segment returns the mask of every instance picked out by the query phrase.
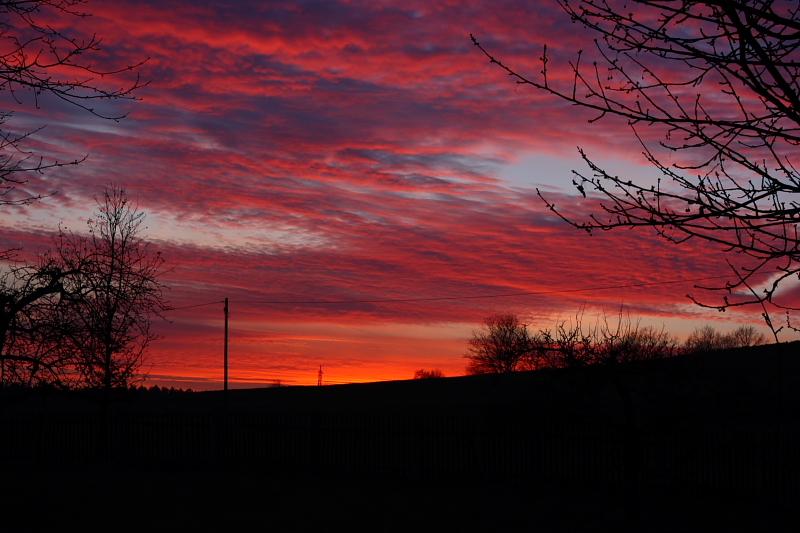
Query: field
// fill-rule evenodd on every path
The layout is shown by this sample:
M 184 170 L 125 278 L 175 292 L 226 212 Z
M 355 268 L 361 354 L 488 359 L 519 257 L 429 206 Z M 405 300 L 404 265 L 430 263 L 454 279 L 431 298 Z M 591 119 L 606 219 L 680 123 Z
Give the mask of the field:
M 417 483 L 403 480 L 305 475 L 275 475 L 268 472 L 164 468 L 124 468 L 24 465 L 4 467 L 3 521 L 7 531 L 62 529 L 69 527 L 123 531 L 225 530 L 317 531 L 331 529 L 358 531 L 470 531 L 617 532 L 626 530 L 625 510 L 619 492 L 571 490 L 549 486 L 437 482 Z M 796 532 L 800 519 L 795 511 L 758 500 L 721 494 L 670 492 L 644 495 L 641 518 L 632 522 L 630 530 L 650 532 Z
M 51 394 L 13 403 L 3 412 L 4 506 L 7 523 L 38 529 L 93 522 L 117 529 L 259 528 L 307 531 L 342 527 L 355 530 L 552 531 L 618 531 L 627 526 L 636 531 L 797 531 L 798 509 L 798 344 L 782 346 L 733 351 L 627 366 L 610 375 L 599 368 L 321 387 L 292 387 L 230 391 L 226 406 L 222 392 L 188 393 L 141 392 L 118 398 L 104 419 L 100 407 L 84 399 Z M 638 395 L 633 411 L 626 411 L 612 382 L 621 380 Z M 638 469 L 633 500 L 627 473 L 632 464 Z M 633 413 L 635 426 L 626 425 L 626 414 Z M 632 512 L 629 503 L 637 498 L 639 513 Z

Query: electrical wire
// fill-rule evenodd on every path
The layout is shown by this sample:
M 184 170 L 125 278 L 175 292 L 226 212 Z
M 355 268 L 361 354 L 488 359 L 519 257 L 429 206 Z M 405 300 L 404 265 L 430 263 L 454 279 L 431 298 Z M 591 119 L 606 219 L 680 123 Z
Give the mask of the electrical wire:
M 485 299 L 540 295 L 580 292 L 587 292 L 605 290 L 664 285 L 691 282 L 705 281 L 730 278 L 728 276 L 707 277 L 651 282 L 583 288 L 525 292 L 482 295 L 420 298 L 386 299 L 342 300 L 314 300 L 300 301 L 278 300 L 229 300 L 229 303 L 239 303 L 255 305 L 340 305 L 366 303 L 401 303 L 447 301 L 478 299 Z M 199 307 L 224 303 L 224 300 L 168 309 L 168 311 Z
M 264 304 L 317 304 L 322 305 L 364 303 L 399 303 L 433 301 L 441 301 L 496 298 L 536 295 L 542 295 L 562 293 L 581 292 L 638 287 L 672 284 L 688 282 L 702 281 L 728 278 L 730 276 L 715 276 L 700 278 L 673 280 L 632 284 L 596 287 L 542 291 L 465 296 L 418 298 L 392 299 L 354 300 L 322 301 L 285 301 L 281 300 L 269 301 L 230 300 L 231 303 Z
M 220 300 L 222 301 L 217 301 L 186 306 L 170 308 L 164 311 L 166 312 L 200 307 L 224 303 L 224 300 Z

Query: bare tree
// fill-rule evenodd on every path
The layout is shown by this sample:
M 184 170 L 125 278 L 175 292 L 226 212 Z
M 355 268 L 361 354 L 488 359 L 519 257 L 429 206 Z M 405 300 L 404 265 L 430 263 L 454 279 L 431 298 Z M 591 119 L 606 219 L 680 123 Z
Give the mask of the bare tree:
M 721 310 L 754 303 L 761 305 L 765 319 L 776 335 L 780 328 L 773 327 L 766 304 L 796 310 L 794 304 L 774 301 L 775 291 L 782 281 L 800 273 L 800 238 L 796 225 L 800 219 L 800 174 L 794 165 L 800 133 L 800 3 L 769 0 L 636 0 L 629 2 L 610 0 L 559 1 L 570 17 L 596 34 L 597 61 L 586 64 L 582 50 L 568 68 L 570 82 L 560 83 L 548 76 L 550 58 L 545 44 L 540 75 L 529 77 L 495 59 L 473 36 L 474 43 L 489 59 L 521 83 L 597 113 L 590 123 L 609 115 L 623 116 L 643 148 L 644 155 L 665 177 L 656 184 L 640 183 L 605 172 L 582 149 L 578 150 L 592 173 L 587 175 L 576 172 L 573 182 L 581 195 L 600 199 L 601 212 L 581 222 L 568 217 L 540 193 L 547 206 L 572 225 L 588 232 L 638 226 L 652 227 L 665 239 L 678 243 L 693 239 L 711 241 L 733 255 L 725 255 L 733 273 L 726 285 L 704 288 L 726 292 L 717 302 L 697 304 Z M 655 128 L 664 137 L 657 148 L 644 142 L 644 128 Z M 774 276 L 763 293 L 754 289 L 755 275 L 768 272 Z M 665 162 L 659 151 L 668 152 L 675 163 Z
M 688 335 L 685 343 L 685 347 L 688 352 L 697 353 L 703 353 L 727 348 L 727 340 L 723 334 L 716 330 L 713 326 L 707 324 L 703 326 L 695 328 L 693 332 Z
M 766 343 L 766 339 L 764 335 L 756 330 L 752 325 L 744 325 L 739 327 L 731 333 L 729 334 L 732 339 L 732 348 L 759 346 Z
M 138 211 L 121 188 L 110 186 L 106 190 L 95 218 L 88 221 L 89 235 L 77 235 L 62 228 L 53 251 L 41 255 L 36 265 L 23 264 L 11 267 L 0 279 L 0 384 L 30 387 L 46 384 L 65 389 L 84 387 L 103 389 L 107 396 L 111 389 L 128 386 L 135 380 L 148 345 L 155 337 L 150 331 L 151 317 L 168 308 L 162 297 L 164 287 L 159 278 L 165 271 L 161 252 L 154 252 L 141 236 L 144 213 Z
M 516 315 L 510 314 L 496 314 L 485 318 L 482 330 L 477 332 L 473 332 L 473 337 L 469 341 L 468 353 L 463 356 L 469 360 L 466 368 L 467 374 L 504 373 L 516 371 L 519 363 L 532 349 L 532 342 L 527 330 L 527 326 L 521 323 Z
M 570 368 L 590 364 L 590 358 L 586 355 L 591 352 L 594 340 L 594 328 L 584 328 L 583 323 L 584 308 L 581 308 L 576 314 L 574 320 L 559 320 L 554 330 L 545 329 L 540 331 L 536 337 L 535 348 L 527 359 L 529 365 L 532 369 L 541 368 Z
M 531 356 L 537 358 L 539 368 L 571 368 L 592 365 L 601 365 L 614 366 L 621 363 L 659 359 L 676 355 L 678 340 L 663 329 L 657 329 L 651 326 L 641 326 L 640 321 L 633 321 L 621 308 L 615 324 L 605 316 L 599 317 L 594 325 L 586 326 L 583 321 L 583 309 L 577 313 L 574 320 L 561 320 L 554 330 L 541 330 L 535 338 L 534 349 Z
M 164 285 L 159 278 L 166 272 L 161 252 L 154 252 L 141 235 L 144 216 L 128 198 L 124 190 L 110 184 L 98 204 L 99 209 L 94 218 L 88 221 L 89 235 L 83 236 L 62 231 L 58 245 L 59 258 L 67 268 L 79 272 L 70 278 L 70 293 L 76 295 L 72 303 L 68 320 L 70 327 L 69 343 L 75 353 L 75 367 L 88 387 L 104 389 L 107 396 L 111 389 L 129 386 L 135 380 L 150 342 L 157 338 L 151 331 L 151 320 L 153 316 L 159 317 L 168 307 L 163 298 Z
M 122 89 L 108 89 L 99 78 L 135 71 L 143 62 L 110 69 L 98 68 L 101 39 L 94 35 L 83 40 L 42 21 L 55 15 L 75 17 L 76 21 L 91 16 L 80 9 L 86 0 L 40 0 L 18 1 L 0 1 L 0 91 L 5 91 L 18 103 L 30 97 L 37 108 L 43 95 L 51 95 L 101 118 L 117 120 L 125 115 L 109 115 L 95 108 L 93 103 L 99 100 L 134 99 L 134 91 L 146 85 L 136 74 Z M 23 142 L 36 131 L 19 134 L 0 129 L 0 205 L 23 204 L 40 197 L 18 189 L 25 184 L 29 176 L 51 168 L 78 164 L 84 157 L 65 162 L 48 162 L 23 149 Z M 0 127 L 7 123 L 13 113 L 0 110 Z
M 765 343 L 765 337 L 752 326 L 741 326 L 729 333 L 723 333 L 716 330 L 713 326 L 708 324 L 697 328 L 688 336 L 684 345 L 686 350 L 691 353 L 701 353 L 727 349 L 755 346 L 761 345 Z

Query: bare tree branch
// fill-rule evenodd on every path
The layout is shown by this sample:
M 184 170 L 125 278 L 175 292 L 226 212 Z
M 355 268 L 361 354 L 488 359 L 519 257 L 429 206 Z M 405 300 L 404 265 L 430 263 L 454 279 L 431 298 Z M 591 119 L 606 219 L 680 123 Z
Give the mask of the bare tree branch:
M 134 92 L 149 84 L 136 73 L 120 88 L 107 88 L 105 77 L 136 72 L 148 59 L 126 66 L 104 69 L 93 66 L 91 60 L 101 49 L 102 40 L 95 35 L 81 39 L 67 32 L 39 22 L 43 18 L 56 14 L 82 19 L 91 16 L 79 9 L 86 0 L 29 0 L 25 1 L 0 1 L 0 91 L 7 91 L 16 102 L 22 103 L 24 95 L 31 95 L 35 107 L 39 107 L 41 97 L 48 94 L 103 119 L 120 120 L 126 114 L 109 114 L 96 108 L 92 102 L 105 100 L 136 99 Z M 2 129 L 12 116 L 9 111 L 0 111 L 0 205 L 25 204 L 40 198 L 19 189 L 31 175 L 62 166 L 77 165 L 85 159 L 85 155 L 66 161 L 47 161 L 23 149 L 24 141 L 42 128 L 23 134 L 15 134 Z
M 560 4 L 572 19 L 598 35 L 595 41 L 600 62 L 584 67 L 582 51 L 570 66 L 572 84 L 557 84 L 548 78 L 549 59 L 544 45 L 541 75 L 531 78 L 497 60 L 473 35 L 471 40 L 491 62 L 513 77 L 518 85 L 528 85 L 598 114 L 590 123 L 611 114 L 624 118 L 641 145 L 644 156 L 664 175 L 656 185 L 639 183 L 605 172 L 579 147 L 580 154 L 591 172 L 585 174 L 574 171 L 576 191 L 599 201 L 600 211 L 581 221 L 564 214 L 544 193 L 537 191 L 547 207 L 572 226 L 589 232 L 642 226 L 652 228 L 661 236 L 675 244 L 698 238 L 719 245 L 722 251 L 742 260 L 730 264 L 736 274 L 724 287 L 710 287 L 737 296 L 708 306 L 723 310 L 732 306 L 767 303 L 785 309 L 795 309 L 794 304 L 779 303 L 773 298 L 781 282 L 800 275 L 800 197 L 800 174 L 794 165 L 800 143 L 800 3 L 769 0 L 635 0 L 632 6 L 612 0 L 583 0 L 573 3 L 563 0 Z M 644 139 L 645 128 L 657 128 L 663 138 L 657 149 L 684 156 L 682 162 L 667 164 Z M 752 290 L 755 274 L 772 273 L 772 282 L 763 293 Z

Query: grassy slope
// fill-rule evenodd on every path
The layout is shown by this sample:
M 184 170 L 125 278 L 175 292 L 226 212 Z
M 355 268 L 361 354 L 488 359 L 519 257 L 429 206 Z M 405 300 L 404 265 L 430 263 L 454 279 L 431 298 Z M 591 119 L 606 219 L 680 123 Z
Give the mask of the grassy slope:
M 642 519 L 632 525 L 626 522 L 620 495 L 608 492 L 567 490 L 562 488 L 503 485 L 348 478 L 207 469 L 133 469 L 70 465 L 51 466 L 22 464 L 6 461 L 3 467 L 2 502 L 4 523 L 14 529 L 38 530 L 75 524 L 86 529 L 142 530 L 270 528 L 278 531 L 336 529 L 363 531 L 624 531 L 629 524 L 632 531 L 800 531 L 798 512 L 754 500 L 709 493 L 643 495 Z M 375 414 L 437 413 L 442 415 L 468 413 L 496 414 L 500 410 L 529 410 L 551 414 L 584 413 L 590 405 L 601 416 L 615 410 L 614 394 L 594 368 L 577 372 L 542 372 L 320 387 L 295 387 L 231 391 L 229 409 L 287 412 L 354 411 Z M 734 424 L 768 423 L 774 417 L 777 379 L 776 346 L 719 353 L 622 370 L 629 382 L 653 393 L 641 406 L 641 416 L 692 415 L 717 423 L 727 418 Z M 221 392 L 174 395 L 146 395 L 118 404 L 117 409 L 192 410 L 221 409 Z M 783 419 L 797 421 L 795 410 L 800 369 L 799 343 L 784 346 L 782 381 L 784 393 Z M 55 397 L 16 406 L 23 409 L 95 409 L 91 404 Z

